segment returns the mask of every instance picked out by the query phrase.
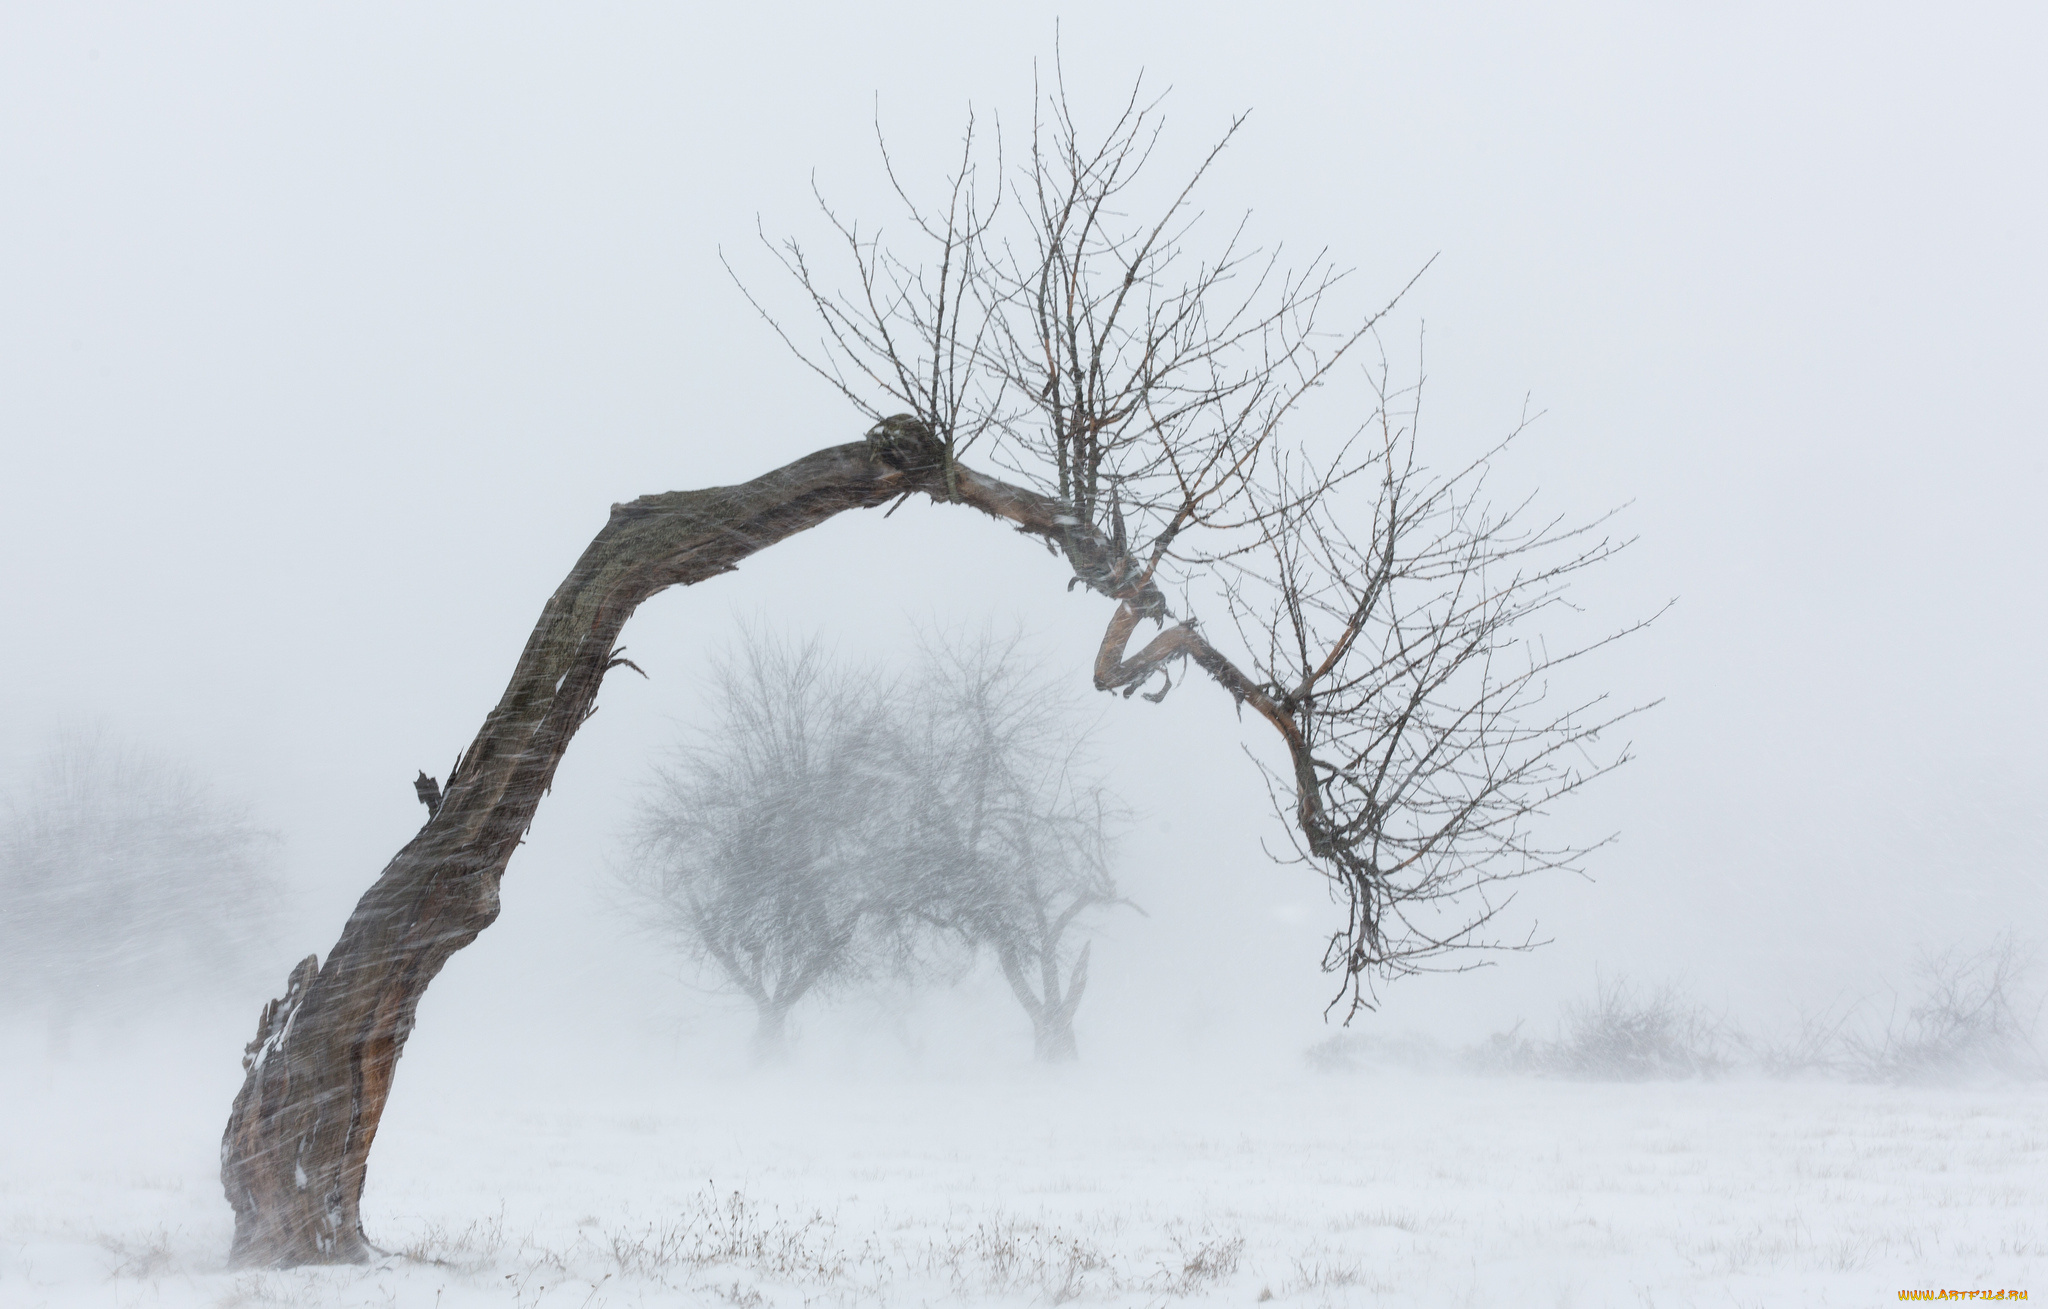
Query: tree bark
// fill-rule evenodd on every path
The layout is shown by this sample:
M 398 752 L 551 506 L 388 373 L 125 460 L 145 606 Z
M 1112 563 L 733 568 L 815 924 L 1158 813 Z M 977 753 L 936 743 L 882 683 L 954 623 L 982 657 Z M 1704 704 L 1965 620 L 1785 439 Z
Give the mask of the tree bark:
M 527 830 L 571 737 L 590 714 L 625 621 L 650 595 L 732 570 L 747 556 L 849 509 L 875 506 L 942 480 L 943 450 L 919 424 L 880 424 L 866 441 L 823 450 L 743 485 L 651 496 L 618 506 L 546 606 L 502 698 L 449 778 L 438 808 L 362 897 L 323 966 L 310 957 L 295 970 L 284 998 L 268 1005 L 244 1057 L 246 1076 L 223 1135 L 221 1177 L 237 1218 L 231 1263 L 274 1266 L 361 1262 L 377 1253 L 363 1235 L 359 1210 L 367 1160 L 419 999 L 448 959 L 498 917 L 500 878 Z

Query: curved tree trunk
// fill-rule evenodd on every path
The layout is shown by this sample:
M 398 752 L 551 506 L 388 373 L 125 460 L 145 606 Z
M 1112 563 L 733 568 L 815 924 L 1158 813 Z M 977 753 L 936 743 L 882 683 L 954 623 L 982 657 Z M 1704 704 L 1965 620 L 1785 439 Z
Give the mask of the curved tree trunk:
M 545 607 L 500 701 L 436 798 L 430 778 L 418 783 L 432 815 L 360 900 L 323 966 L 312 956 L 295 968 L 284 997 L 267 1005 L 243 1059 L 246 1074 L 222 1139 L 221 1179 L 236 1216 L 232 1263 L 281 1266 L 367 1261 L 375 1252 L 361 1229 L 359 1205 L 370 1150 L 419 1000 L 448 958 L 496 919 L 500 882 L 574 733 L 591 712 L 624 624 L 640 603 L 662 590 L 730 571 L 751 554 L 852 508 L 873 507 L 914 492 L 979 508 L 1064 553 L 1081 583 L 1120 602 L 1095 665 L 1097 687 L 1134 689 L 1172 658 L 1191 657 L 1241 703 L 1249 702 L 1288 736 L 1298 772 L 1307 769 L 1298 734 L 1265 693 L 1185 623 L 1164 631 L 1135 656 L 1124 653 L 1141 616 L 1165 622 L 1167 603 L 1136 561 L 1051 498 L 946 463 L 945 446 L 917 419 L 899 415 L 876 425 L 865 441 L 826 449 L 740 486 L 656 495 L 613 507 L 610 518 Z
M 429 821 L 390 863 L 359 903 L 323 967 L 310 957 L 295 970 L 285 997 L 268 1006 L 243 1061 L 247 1072 L 222 1141 L 222 1181 L 237 1218 L 231 1262 L 266 1265 L 359 1262 L 371 1257 L 358 1210 L 369 1152 L 419 999 L 447 959 L 496 919 L 499 883 L 573 734 L 591 712 L 624 623 L 642 601 L 667 587 L 694 583 L 734 568 L 744 557 L 848 509 L 875 506 L 923 485 L 940 460 L 935 446 L 901 435 L 823 450 L 745 485 L 651 496 L 613 508 L 610 518 L 544 609 L 503 697 L 455 768 Z

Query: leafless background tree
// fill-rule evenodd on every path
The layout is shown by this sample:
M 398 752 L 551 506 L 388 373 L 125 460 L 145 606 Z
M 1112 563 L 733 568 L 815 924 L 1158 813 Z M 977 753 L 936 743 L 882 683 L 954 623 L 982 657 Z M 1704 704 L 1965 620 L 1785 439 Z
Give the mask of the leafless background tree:
M 1033 1026 L 1035 1055 L 1041 1061 L 1060 1062 L 1078 1058 L 1073 1020 L 1087 988 L 1090 942 L 1074 946 L 1074 936 L 1100 910 L 1123 903 L 1111 867 L 1112 839 L 1128 818 L 1087 757 L 1088 731 L 1075 703 L 1058 683 L 1034 672 L 1017 639 L 935 640 L 897 718 L 907 809 L 900 826 L 906 850 L 900 864 L 919 889 L 911 899 L 931 924 L 974 950 L 989 950 Z
M 171 1004 L 238 994 L 255 982 L 279 904 L 277 839 L 207 787 L 191 769 L 129 748 L 95 731 L 65 735 L 46 753 L 27 785 L 0 810 L 0 997 L 10 1009 L 44 1016 L 59 1049 L 77 1023 L 152 1014 Z
M 1017 639 L 932 640 L 916 676 L 900 683 L 828 655 L 816 637 L 796 642 L 755 629 L 713 668 L 710 714 L 658 776 L 632 833 L 631 858 L 621 874 L 631 912 L 756 1008 L 756 1056 L 770 1058 L 783 1051 L 787 1013 L 806 996 L 884 979 L 921 982 L 950 977 L 986 949 L 1032 1021 L 1037 1055 L 1052 1062 L 1078 1056 L 1072 1024 L 1087 984 L 1088 945 L 1072 943 L 1092 912 L 1121 902 L 1109 863 L 1111 835 L 1123 812 L 1088 769 L 1086 732 L 1070 694 L 1032 671 Z
M 883 856 L 896 842 L 890 824 L 903 780 L 887 770 L 889 689 L 867 670 L 833 662 L 816 638 L 796 643 L 753 630 L 711 670 L 711 714 L 659 775 L 633 832 L 632 856 L 621 876 L 633 907 L 682 952 L 753 1003 L 757 1017 L 755 1055 L 771 1059 L 783 1051 L 788 1013 L 799 1001 L 874 974 L 900 933 L 905 889 L 897 867 Z

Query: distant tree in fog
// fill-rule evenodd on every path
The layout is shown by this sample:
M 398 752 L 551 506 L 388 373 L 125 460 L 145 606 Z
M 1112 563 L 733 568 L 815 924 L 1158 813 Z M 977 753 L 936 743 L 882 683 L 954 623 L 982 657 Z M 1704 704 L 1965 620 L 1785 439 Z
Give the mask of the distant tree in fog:
M 1087 985 L 1088 946 L 1072 939 L 1091 911 L 1120 902 L 1107 855 L 1120 808 L 1085 768 L 1085 740 L 1073 701 L 1030 673 L 1015 641 L 935 642 L 915 677 L 890 685 L 865 668 L 833 663 L 816 641 L 790 642 L 755 632 L 713 669 L 710 715 L 663 769 L 636 823 L 623 882 L 636 909 L 691 960 L 755 1006 L 757 1057 L 772 1057 L 785 1046 L 788 1013 L 805 997 L 890 974 L 899 978 L 943 976 L 960 953 L 992 955 L 1033 1024 L 1037 1055 L 1049 1061 L 1075 1058 L 1074 1017 Z
M 788 1013 L 799 1001 L 873 973 L 895 940 L 894 889 L 877 857 L 889 817 L 891 781 L 884 770 L 887 692 L 861 670 L 833 666 L 816 641 L 794 644 L 756 633 L 713 668 L 711 715 L 663 770 L 637 821 L 623 884 L 664 937 L 755 1006 L 757 1056 L 772 1057 L 784 1047 Z
M 121 747 L 97 733 L 66 736 L 46 755 L 27 785 L 0 810 L 0 1001 L 14 1011 L 42 1014 L 60 1046 L 78 1020 L 139 1013 L 195 993 L 219 992 L 251 977 L 252 955 L 271 927 L 278 896 L 275 836 L 254 825 L 244 810 L 218 799 L 190 769 Z
M 987 639 L 934 646 L 895 720 L 904 777 L 903 868 L 919 889 L 906 899 L 933 924 L 976 950 L 988 949 L 1033 1025 L 1035 1054 L 1043 1062 L 1077 1058 L 1073 1021 L 1087 984 L 1090 945 L 1074 949 L 1072 935 L 1094 911 L 1122 902 L 1110 866 L 1111 838 L 1123 817 L 1121 805 L 1087 769 L 1087 734 L 1073 700 L 1027 667 L 1016 642 Z

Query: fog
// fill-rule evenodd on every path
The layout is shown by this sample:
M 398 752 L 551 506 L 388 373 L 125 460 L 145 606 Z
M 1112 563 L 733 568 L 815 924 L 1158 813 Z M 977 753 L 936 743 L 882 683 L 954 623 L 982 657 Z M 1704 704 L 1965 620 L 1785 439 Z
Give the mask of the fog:
M 970 109 L 1018 143 L 1056 47 L 1083 115 L 1110 112 L 1136 79 L 1167 96 L 1166 171 L 1189 164 L 1244 110 L 1252 116 L 1205 186 L 1207 211 L 1306 258 L 1330 248 L 1360 308 L 1381 303 L 1433 262 L 1382 331 L 1397 366 L 1427 346 L 1426 451 L 1448 463 L 1543 415 L 1494 474 L 1493 494 L 1580 519 L 1617 507 L 1630 548 L 1573 588 L 1587 632 L 1663 615 L 1578 674 L 1622 704 L 1659 703 L 1627 726 L 1637 760 L 1550 815 L 1551 830 L 1603 846 L 1572 875 L 1525 883 L 1509 924 L 1552 943 L 1469 974 L 1395 982 L 1353 1026 L 1467 1044 L 1525 1018 L 1540 1026 L 1603 975 L 1678 982 L 1705 1004 L 1760 1025 L 1903 979 L 1918 951 L 2041 930 L 2047 780 L 2040 530 L 2048 465 L 2036 392 L 2047 345 L 2045 17 L 2034 7 L 1719 6 L 1690 15 L 1631 6 L 1093 6 L 1083 13 L 901 5 L 882 15 L 856 7 L 10 7 L 0 14 L 0 686 L 0 767 L 18 781 L 57 735 L 86 723 L 191 766 L 279 835 L 289 894 L 265 989 L 207 1012 L 225 1117 L 239 1043 L 295 959 L 328 949 L 357 897 L 422 821 L 413 774 L 442 775 L 496 700 L 540 608 L 615 501 L 736 481 L 861 434 L 866 420 L 794 360 L 733 284 L 784 292 L 757 232 L 817 234 L 813 182 L 845 212 L 895 221 L 875 142 L 877 118 L 905 177 L 937 183 Z M 625 823 L 657 757 L 701 711 L 705 663 L 749 621 L 907 667 L 921 628 L 1013 626 L 1082 688 L 1110 610 L 1032 544 L 966 510 L 921 503 L 844 516 L 640 610 L 624 639 L 647 679 L 613 673 L 505 879 L 503 918 L 450 964 L 426 1000 L 392 1100 L 393 1131 L 427 1087 L 509 1080 L 575 1095 L 676 1066 L 740 1067 L 747 1016 L 683 980 L 658 941 L 633 932 L 609 894 Z M 1273 747 L 1214 687 L 1191 680 L 1160 704 L 1098 696 L 1104 759 L 1138 815 L 1117 875 L 1146 913 L 1103 920 L 1079 1033 L 1084 1059 L 1105 1066 L 1280 1067 L 1329 1034 L 1337 982 L 1317 965 L 1342 912 L 1311 872 L 1266 858 L 1284 836 L 1246 751 Z M 1022 1067 L 1031 1030 L 996 978 L 798 1013 L 796 1032 L 810 1066 Z

